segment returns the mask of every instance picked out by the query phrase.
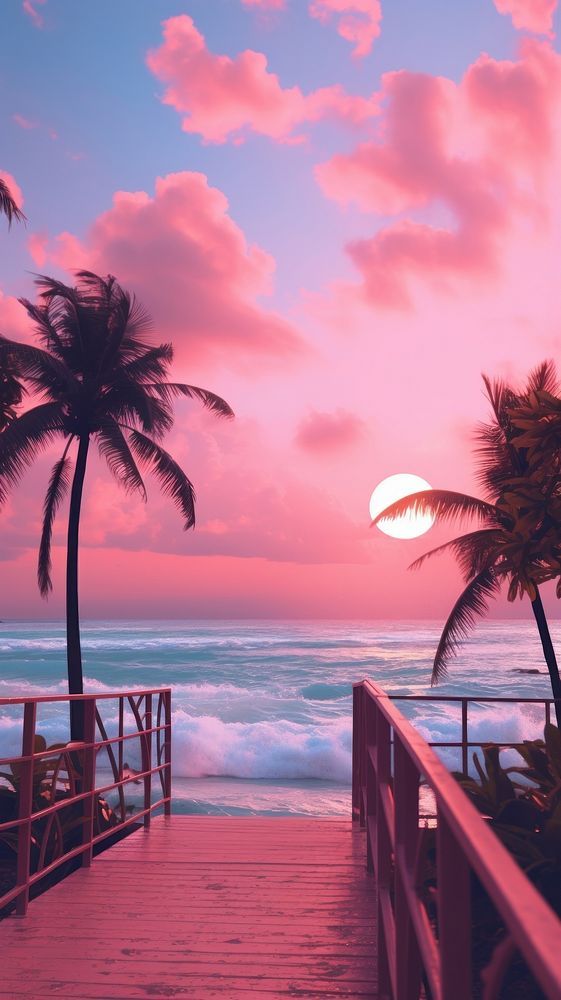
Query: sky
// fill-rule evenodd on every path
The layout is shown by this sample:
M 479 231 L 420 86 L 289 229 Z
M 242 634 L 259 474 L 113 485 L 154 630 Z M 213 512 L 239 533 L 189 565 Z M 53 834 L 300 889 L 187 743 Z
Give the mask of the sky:
M 186 534 L 173 507 L 149 481 L 147 505 L 123 492 L 94 454 L 88 469 L 81 534 L 81 606 L 85 617 L 273 617 L 437 619 L 446 615 L 462 585 L 456 567 L 447 557 L 411 574 L 408 563 L 450 534 L 438 525 L 420 539 L 397 541 L 370 527 L 369 498 L 378 481 L 396 473 L 415 473 L 436 487 L 474 491 L 473 429 L 487 414 L 480 373 L 519 381 L 544 358 L 558 358 L 561 340 L 560 275 L 561 62 L 557 0 L 110 0 L 2 0 L 0 172 L 22 204 L 28 224 L 0 227 L 0 332 L 27 341 L 34 335 L 17 297 L 33 297 L 33 273 L 48 273 L 69 281 L 80 266 L 115 275 L 152 313 L 156 342 L 174 342 L 174 378 L 207 387 L 229 400 L 237 419 L 222 423 L 190 401 L 180 403 L 166 446 L 184 467 L 197 490 L 197 526 Z M 46 604 L 37 594 L 36 567 L 42 500 L 57 448 L 42 454 L 0 515 L 1 617 L 60 617 L 64 610 L 65 509 L 60 512 L 54 536 L 54 592 Z M 493 613 L 527 615 L 529 607 L 498 602 Z

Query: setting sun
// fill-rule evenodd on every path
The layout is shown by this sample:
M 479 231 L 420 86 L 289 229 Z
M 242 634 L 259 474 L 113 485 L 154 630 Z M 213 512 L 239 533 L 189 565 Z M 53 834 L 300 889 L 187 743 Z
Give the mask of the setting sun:
M 414 474 L 399 473 L 386 478 L 378 484 L 371 495 L 369 508 L 372 521 L 392 503 L 408 495 L 425 490 L 431 489 L 430 484 L 422 478 Z M 392 537 L 402 539 L 409 539 L 421 536 L 431 528 L 435 520 L 430 514 L 410 513 L 396 518 L 385 518 L 376 526 L 384 533 Z

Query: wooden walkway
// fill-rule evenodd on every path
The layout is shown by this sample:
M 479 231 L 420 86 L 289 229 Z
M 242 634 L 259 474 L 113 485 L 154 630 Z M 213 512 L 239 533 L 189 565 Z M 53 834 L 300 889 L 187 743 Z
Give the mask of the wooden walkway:
M 348 821 L 323 819 L 200 817 L 154 818 L 149 834 L 139 831 L 98 857 L 90 869 L 81 869 L 31 903 L 26 918 L 9 917 L 0 924 L 0 995 L 4 998 L 72 998 L 76 1000 L 121 1000 L 125 998 L 187 997 L 191 1000 L 274 1000 L 285 997 L 377 999 L 373 883 L 366 875 L 364 835 Z

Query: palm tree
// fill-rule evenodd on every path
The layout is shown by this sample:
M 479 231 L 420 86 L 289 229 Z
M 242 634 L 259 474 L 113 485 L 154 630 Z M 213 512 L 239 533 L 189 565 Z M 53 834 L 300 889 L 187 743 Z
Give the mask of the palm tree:
M 16 407 L 21 403 L 25 390 L 19 381 L 11 371 L 0 364 L 0 432 L 16 417 Z
M 15 417 L 15 408 L 22 400 L 24 393 L 24 388 L 18 381 L 14 373 L 0 365 L 0 431 Z M 0 178 L 0 214 L 4 214 L 8 220 L 8 226 L 10 227 L 13 219 L 24 221 L 25 217 L 19 208 L 10 191 L 6 182 Z
M 25 221 L 25 216 L 14 199 L 6 182 L 0 178 L 0 214 L 4 214 L 8 220 L 8 224 L 10 227 L 14 218 L 17 221 Z
M 484 376 L 485 391 L 492 408 L 492 421 L 480 425 L 477 432 L 478 480 L 485 493 L 485 499 L 443 490 L 425 490 L 398 500 L 379 514 L 373 523 L 410 512 L 428 513 L 442 522 L 470 516 L 480 522 L 476 530 L 456 537 L 421 556 L 409 568 L 417 568 L 434 555 L 450 550 L 457 559 L 466 585 L 453 607 L 444 626 L 434 660 L 431 683 L 436 684 L 446 675 L 448 663 L 477 620 L 488 611 L 488 599 L 496 597 L 503 583 L 508 581 L 508 600 L 527 594 L 530 599 L 550 677 L 558 725 L 561 725 L 561 678 L 539 590 L 540 583 L 561 577 L 561 480 L 558 463 L 533 460 L 519 418 L 528 418 L 527 409 L 536 394 L 554 394 L 559 390 L 553 362 L 545 362 L 530 374 L 525 389 L 518 393 L 502 381 L 492 381 Z M 561 597 L 561 579 L 556 594 Z
M 198 399 L 217 416 L 234 416 L 227 402 L 204 388 L 167 381 L 174 350 L 169 344 L 152 345 L 147 341 L 148 316 L 129 293 L 123 290 L 112 275 L 103 278 L 87 271 L 79 271 L 75 288 L 43 275 L 36 282 L 40 289 L 39 304 L 20 299 L 34 323 L 41 348 L 0 338 L 0 364 L 5 361 L 25 379 L 30 391 L 41 398 L 37 404 L 10 422 L 0 434 L 0 505 L 10 487 L 14 487 L 38 452 L 60 436 L 65 442 L 63 453 L 53 467 L 44 502 L 42 531 L 38 560 L 38 584 L 44 598 L 51 590 L 51 538 L 54 519 L 62 501 L 70 488 L 66 577 L 67 654 L 69 694 L 83 694 L 78 597 L 78 545 L 81 502 L 90 442 L 95 440 L 112 473 L 126 491 L 136 491 L 145 501 L 146 491 L 137 462 L 154 473 L 164 493 L 170 496 L 181 514 L 186 530 L 195 524 L 195 491 L 186 474 L 158 442 L 173 424 L 172 403 L 178 395 Z M 71 712 L 71 739 L 81 739 L 81 713 Z M 78 446 L 72 482 L 70 448 L 76 442 Z

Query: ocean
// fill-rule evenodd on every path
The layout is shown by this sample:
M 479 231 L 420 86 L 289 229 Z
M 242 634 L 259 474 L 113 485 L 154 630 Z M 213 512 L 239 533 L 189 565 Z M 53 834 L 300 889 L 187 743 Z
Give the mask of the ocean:
M 95 692 L 124 689 L 171 686 L 173 690 L 173 765 L 174 809 L 179 812 L 243 814 L 350 815 L 352 683 L 368 676 L 392 694 L 545 697 L 552 694 L 535 625 L 529 621 L 482 622 L 450 667 L 449 678 L 436 689 L 430 689 L 431 664 L 440 633 L 440 623 L 372 621 L 94 621 L 83 623 L 82 640 L 86 691 Z M 65 693 L 65 635 L 63 622 L 0 622 L 0 698 Z M 515 741 L 542 735 L 544 710 L 514 705 L 478 706 L 470 708 L 470 740 Z M 459 709 L 442 703 L 401 703 L 401 707 L 428 740 L 460 739 Z M 38 729 L 50 743 L 68 739 L 65 709 L 41 708 Z M 13 711 L 0 705 L 0 756 L 19 752 L 20 724 Z M 561 625 L 551 624 L 554 643 L 561 649 Z M 459 763 L 449 749 L 442 754 L 451 767 Z

